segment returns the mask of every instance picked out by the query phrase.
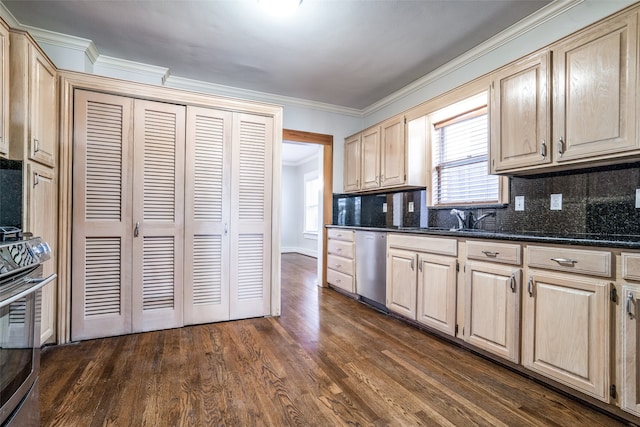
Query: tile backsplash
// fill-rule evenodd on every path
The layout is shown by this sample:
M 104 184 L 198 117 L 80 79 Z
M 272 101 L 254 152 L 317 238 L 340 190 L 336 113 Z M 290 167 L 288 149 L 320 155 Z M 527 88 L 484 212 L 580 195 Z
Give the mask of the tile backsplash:
M 636 189 L 640 187 L 640 163 L 627 164 L 526 177 L 513 177 L 509 178 L 510 192 L 510 204 L 486 208 L 460 208 L 478 217 L 486 213 L 495 212 L 495 218 L 487 217 L 478 227 L 490 231 L 519 232 L 538 232 L 552 234 L 574 234 L 579 233 L 640 235 L 640 209 L 636 208 Z M 382 227 L 455 227 L 458 221 L 450 213 L 451 208 L 427 208 L 427 190 L 413 190 L 372 195 L 334 195 L 333 225 L 344 225 Z M 550 204 L 551 194 L 562 194 L 562 210 L 551 210 Z M 524 211 L 515 211 L 515 196 L 524 196 Z M 409 212 L 409 202 L 413 202 L 413 212 Z

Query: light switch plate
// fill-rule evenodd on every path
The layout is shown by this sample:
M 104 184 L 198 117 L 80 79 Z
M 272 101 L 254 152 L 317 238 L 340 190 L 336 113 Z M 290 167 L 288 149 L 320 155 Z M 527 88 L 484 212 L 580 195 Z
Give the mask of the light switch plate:
M 388 206 L 386 202 L 382 204 L 382 211 L 383 213 L 387 213 L 388 209 Z
M 550 205 L 550 209 L 553 210 L 562 210 L 562 194 L 551 194 Z
M 408 212 L 410 213 L 414 212 L 414 202 L 408 202 Z
M 516 196 L 515 199 L 515 211 L 524 211 L 525 209 L 524 205 L 525 197 L 523 196 Z
M 638 189 L 636 189 L 636 193 L 635 206 L 636 208 L 640 208 L 640 188 Z

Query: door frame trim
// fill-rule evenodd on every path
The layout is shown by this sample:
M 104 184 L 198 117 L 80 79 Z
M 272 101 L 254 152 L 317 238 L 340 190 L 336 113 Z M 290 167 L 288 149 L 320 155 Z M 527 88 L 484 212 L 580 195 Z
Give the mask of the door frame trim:
M 327 254 L 326 248 L 327 242 L 327 230 L 324 225 L 331 224 L 333 220 L 333 135 L 330 135 L 310 132 L 287 129 L 283 129 L 283 142 L 287 141 L 322 145 L 323 149 L 323 216 L 322 239 L 323 248 L 322 255 L 322 260 L 323 270 L 321 273 L 321 281 L 320 286 L 327 287 L 326 276 Z

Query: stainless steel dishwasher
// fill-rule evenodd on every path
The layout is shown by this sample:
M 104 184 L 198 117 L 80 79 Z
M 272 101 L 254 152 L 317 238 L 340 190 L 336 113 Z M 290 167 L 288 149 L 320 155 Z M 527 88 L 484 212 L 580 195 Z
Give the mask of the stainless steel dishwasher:
M 360 230 L 356 230 L 356 292 L 364 302 L 368 303 L 386 312 L 386 232 Z

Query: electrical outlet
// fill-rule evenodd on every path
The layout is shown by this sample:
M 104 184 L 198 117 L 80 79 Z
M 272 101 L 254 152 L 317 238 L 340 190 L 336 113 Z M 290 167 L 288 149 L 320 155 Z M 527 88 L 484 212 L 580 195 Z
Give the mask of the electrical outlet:
M 524 211 L 525 209 L 524 203 L 525 199 L 525 197 L 523 196 L 516 196 L 515 199 L 515 211 Z
M 383 213 L 387 213 L 388 209 L 388 206 L 386 202 L 382 204 L 382 211 Z
M 562 210 L 562 194 L 551 194 L 550 205 L 550 209 L 553 210 Z
M 640 208 L 640 189 L 636 189 L 636 193 L 635 206 L 636 208 Z
M 414 212 L 414 202 L 408 202 L 408 212 L 410 213 Z

